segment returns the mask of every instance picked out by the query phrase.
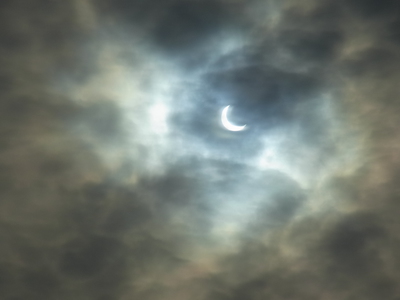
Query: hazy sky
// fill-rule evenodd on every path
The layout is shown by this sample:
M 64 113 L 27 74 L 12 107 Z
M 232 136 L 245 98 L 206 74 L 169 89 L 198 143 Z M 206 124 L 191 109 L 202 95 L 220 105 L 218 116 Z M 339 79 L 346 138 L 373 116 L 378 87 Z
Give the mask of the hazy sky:
M 287 300 L 400 300 L 400 116 L 400 1 L 391 0 L 299 0 L 68 0 L 1 0 L 0 5 L 0 94 L 0 298 L 6 300 L 133 300 Z M 221 112 L 228 105 L 230 122 L 239 125 L 246 124 L 245 131 L 231 132 L 221 125 Z

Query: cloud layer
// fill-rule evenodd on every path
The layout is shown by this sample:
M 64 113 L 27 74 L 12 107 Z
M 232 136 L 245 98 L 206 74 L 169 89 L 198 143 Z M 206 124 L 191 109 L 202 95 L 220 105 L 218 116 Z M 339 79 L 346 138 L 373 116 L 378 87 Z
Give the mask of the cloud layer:
M 3 299 L 175 299 L 223 300 L 244 299 L 399 299 L 398 213 L 399 143 L 398 125 L 399 5 L 394 1 L 204 1 L 79 0 L 67 2 L 1 1 L 0 54 L 3 66 L 0 72 L 1 113 L 0 124 L 0 288 Z M 229 116 L 234 123 L 248 125 L 243 132 L 229 132 L 220 123 L 221 110 L 228 105 L 233 106 Z

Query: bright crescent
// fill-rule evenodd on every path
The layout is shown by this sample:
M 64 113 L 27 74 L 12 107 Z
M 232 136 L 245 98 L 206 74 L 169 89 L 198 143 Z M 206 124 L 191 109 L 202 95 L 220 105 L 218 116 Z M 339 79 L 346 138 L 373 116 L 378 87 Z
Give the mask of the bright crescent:
M 227 116 L 230 105 L 227 105 L 223 110 L 221 116 L 221 120 L 222 124 L 227 130 L 232 131 L 241 131 L 245 129 L 246 125 L 238 126 L 233 124 L 228 120 L 228 116 Z

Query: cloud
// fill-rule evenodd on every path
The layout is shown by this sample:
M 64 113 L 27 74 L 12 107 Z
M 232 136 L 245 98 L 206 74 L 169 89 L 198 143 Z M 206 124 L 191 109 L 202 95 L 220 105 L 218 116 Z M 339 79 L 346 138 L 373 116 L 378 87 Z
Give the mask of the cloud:
M 4 299 L 186 299 L 190 298 L 207 299 L 397 299 L 399 275 L 397 182 L 399 162 L 397 84 L 398 51 L 397 6 L 394 2 L 328 1 L 250 1 L 87 1 L 48 4 L 2 1 L 0 37 L 3 68 L 0 72 L 1 104 L 0 133 L 0 285 Z M 247 124 L 247 130 L 235 133 L 224 130 L 220 123 L 220 112 L 227 105 L 232 105 L 230 119 L 237 124 Z

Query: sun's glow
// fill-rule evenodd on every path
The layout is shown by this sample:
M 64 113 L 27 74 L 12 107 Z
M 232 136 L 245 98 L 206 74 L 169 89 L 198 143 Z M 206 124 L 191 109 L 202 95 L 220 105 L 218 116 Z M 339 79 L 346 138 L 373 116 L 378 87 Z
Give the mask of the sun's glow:
M 150 116 L 151 122 L 153 129 L 155 132 L 160 134 L 165 133 L 168 131 L 167 122 L 168 111 L 167 106 L 161 103 L 157 103 L 151 107 L 150 110 Z

